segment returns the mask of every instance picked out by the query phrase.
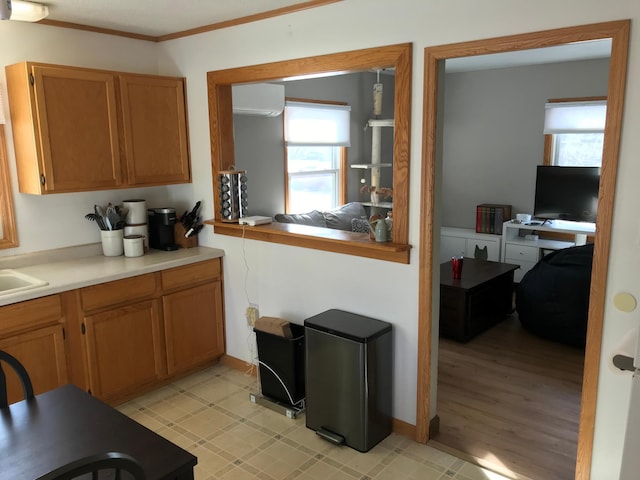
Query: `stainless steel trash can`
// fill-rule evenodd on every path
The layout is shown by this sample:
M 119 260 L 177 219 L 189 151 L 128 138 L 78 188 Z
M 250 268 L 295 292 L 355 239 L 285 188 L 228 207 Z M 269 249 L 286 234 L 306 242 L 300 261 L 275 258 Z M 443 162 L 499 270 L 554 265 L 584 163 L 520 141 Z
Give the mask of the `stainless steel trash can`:
M 362 452 L 367 452 L 392 432 L 392 327 L 389 323 L 340 310 L 332 309 L 305 320 L 306 358 L 306 426 L 322 437 L 336 444 L 343 444 Z

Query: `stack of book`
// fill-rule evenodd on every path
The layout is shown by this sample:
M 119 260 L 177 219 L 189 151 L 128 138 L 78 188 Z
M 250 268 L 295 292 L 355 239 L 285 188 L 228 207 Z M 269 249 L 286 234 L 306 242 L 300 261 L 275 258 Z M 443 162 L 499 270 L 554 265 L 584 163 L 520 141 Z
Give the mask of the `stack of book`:
M 511 205 L 489 204 L 477 205 L 476 212 L 476 233 L 502 234 L 502 223 L 511 219 Z

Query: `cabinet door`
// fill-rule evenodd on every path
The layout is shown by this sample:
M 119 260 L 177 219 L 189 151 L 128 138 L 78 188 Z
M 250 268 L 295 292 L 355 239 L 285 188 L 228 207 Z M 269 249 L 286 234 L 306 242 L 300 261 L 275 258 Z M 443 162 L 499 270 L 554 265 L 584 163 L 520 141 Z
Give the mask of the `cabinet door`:
M 187 370 L 200 364 L 217 359 L 224 353 L 224 338 L 221 281 L 216 281 L 163 296 L 163 302 L 165 337 L 167 349 L 167 366 L 169 374 Z
M 136 391 L 142 386 L 154 383 L 163 377 L 163 362 L 158 305 L 156 300 L 151 300 L 86 317 L 84 321 L 86 348 L 89 365 L 89 382 L 92 394 L 104 400 L 111 400 L 124 397 Z
M 24 366 L 30 377 L 36 395 L 40 393 L 50 390 L 67 383 L 67 369 L 66 356 L 63 337 L 63 327 L 58 324 L 0 340 L 0 348 L 17 358 Z M 13 403 L 24 399 L 21 383 L 12 369 L 5 366 L 4 370 L 7 377 L 8 401 Z
M 118 187 L 122 182 L 114 76 L 109 73 L 89 70 L 61 68 L 47 66 L 34 66 L 32 70 L 38 117 L 39 135 L 35 140 L 41 143 L 42 193 L 83 191 Z
M 188 149 L 184 85 L 183 79 L 179 78 L 128 75 L 119 76 L 128 183 L 132 185 L 152 185 L 178 183 L 186 183 L 190 181 L 190 169 Z

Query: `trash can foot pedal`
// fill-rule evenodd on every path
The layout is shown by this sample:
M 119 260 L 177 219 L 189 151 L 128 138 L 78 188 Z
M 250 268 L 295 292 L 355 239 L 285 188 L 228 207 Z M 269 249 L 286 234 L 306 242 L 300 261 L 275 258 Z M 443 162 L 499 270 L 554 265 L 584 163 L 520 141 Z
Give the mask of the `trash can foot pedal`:
M 299 407 L 290 405 L 255 393 L 250 393 L 249 397 L 251 402 L 268 408 L 282 414 L 291 419 L 297 418 L 297 416 L 305 411 L 305 405 L 304 398 L 301 402 Z
M 345 443 L 345 438 L 340 435 L 321 428 L 316 431 L 317 435 L 333 444 L 337 445 L 341 445 Z

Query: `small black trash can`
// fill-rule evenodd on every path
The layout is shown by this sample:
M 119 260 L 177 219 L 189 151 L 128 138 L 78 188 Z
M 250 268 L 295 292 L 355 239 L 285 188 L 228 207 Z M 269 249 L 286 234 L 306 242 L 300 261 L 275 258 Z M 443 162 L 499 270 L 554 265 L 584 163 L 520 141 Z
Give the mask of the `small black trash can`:
M 263 396 L 293 406 L 305 398 L 305 331 L 304 326 L 291 323 L 290 325 L 293 338 L 288 338 L 254 329 L 258 351 L 260 382 Z

